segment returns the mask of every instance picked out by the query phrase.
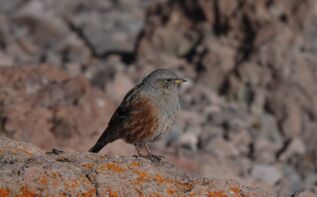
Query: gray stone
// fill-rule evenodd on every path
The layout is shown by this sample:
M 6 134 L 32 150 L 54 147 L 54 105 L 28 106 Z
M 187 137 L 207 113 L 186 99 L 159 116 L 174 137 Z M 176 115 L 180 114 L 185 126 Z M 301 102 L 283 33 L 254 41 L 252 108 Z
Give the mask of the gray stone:
M 254 179 L 262 181 L 268 184 L 273 185 L 277 183 L 282 177 L 282 175 L 281 173 L 275 166 L 269 165 L 255 164 L 257 165 L 254 165 L 251 171 L 251 175 Z
M 127 4 L 119 2 L 117 5 L 112 5 L 111 8 L 106 11 L 102 12 L 94 11 L 95 8 L 87 12 L 76 13 L 75 15 L 70 15 L 71 22 L 78 28 L 83 32 L 83 34 L 93 49 L 95 53 L 99 55 L 103 55 L 108 52 L 119 51 L 133 51 L 136 39 L 139 32 L 143 24 L 142 12 L 139 12 L 138 4 Z M 63 12 L 67 12 L 66 10 Z
M 290 158 L 297 155 L 301 155 L 305 154 L 306 150 L 306 148 L 302 140 L 303 139 L 297 138 L 293 139 L 292 140 L 285 151 L 280 155 L 279 159 L 282 161 L 286 161 Z
M 206 147 L 205 149 L 210 152 L 220 157 L 235 157 L 239 155 L 239 152 L 235 146 L 229 141 L 225 140 L 221 137 L 217 137 L 217 138 L 212 139 Z
M 197 135 L 196 135 L 192 132 L 190 130 L 182 134 L 179 138 L 177 144 L 180 146 L 184 146 L 182 147 L 188 148 L 193 151 L 197 151 L 198 139 Z
M 287 194 L 291 193 L 291 194 L 296 192 L 303 191 L 304 189 L 304 182 L 294 168 L 290 166 L 285 166 L 283 169 L 283 177 L 286 177 L 281 181 L 280 186 L 281 187 L 280 192 L 283 193 Z
M 254 151 L 255 151 L 254 155 L 256 160 L 262 163 L 270 163 L 275 161 L 276 159 L 276 153 L 282 148 L 283 144 L 283 139 L 277 126 L 277 123 L 274 117 L 268 114 L 263 114 L 259 117 L 258 121 L 260 122 L 255 122 L 253 127 L 250 131 L 251 135 L 254 140 Z

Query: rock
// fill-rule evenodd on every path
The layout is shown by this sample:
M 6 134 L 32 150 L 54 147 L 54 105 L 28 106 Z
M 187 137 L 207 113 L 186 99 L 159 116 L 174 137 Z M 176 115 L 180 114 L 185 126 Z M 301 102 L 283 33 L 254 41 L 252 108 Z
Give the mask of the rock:
M 260 137 L 263 137 L 270 140 L 272 143 L 278 145 L 276 146 L 281 146 L 283 142 L 282 143 L 282 139 L 275 117 L 268 114 L 262 114 L 260 118 L 260 129 L 259 133 Z
M 273 185 L 279 181 L 282 177 L 282 175 L 280 171 L 274 166 L 257 164 L 258 165 L 254 165 L 251 172 L 251 176 L 255 179 L 260 180 L 268 184 Z
M 182 134 L 179 138 L 177 143 L 180 147 L 181 146 L 185 147 L 195 152 L 196 150 L 197 152 L 198 139 L 197 135 L 192 132 L 189 130 L 189 131 Z
M 0 68 L 0 84 L 5 84 L 5 86 L 0 86 L 0 101 L 1 105 L 0 118 L 3 123 L 0 132 L 0 134 L 31 142 L 43 148 L 66 147 L 70 149 L 87 150 L 94 142 L 99 134 L 105 128 L 107 121 L 114 110 L 114 105 L 110 100 L 106 99 L 101 91 L 91 86 L 87 80 L 82 77 L 71 77 L 61 70 L 43 65 L 41 66 L 30 66 L 21 68 L 17 67 L 4 67 Z
M 292 195 L 295 197 L 313 197 L 317 194 L 313 194 L 315 193 L 304 191 L 306 192 L 297 192 L 294 194 Z
M 277 153 L 279 151 L 280 147 L 274 144 L 269 140 L 264 138 L 260 138 L 258 139 L 257 139 L 253 146 L 254 150 L 253 149 L 254 153 L 252 153 L 252 157 L 256 157 L 256 161 L 267 164 L 274 162 L 276 160 L 276 156 L 275 153 Z
M 12 11 L 11 17 L 4 17 L 4 24 L 10 24 L 10 26 L 5 26 L 2 31 L 3 36 L 6 38 L 3 42 L 5 52 L 13 59 L 13 63 L 18 64 L 34 63 L 45 62 L 57 66 L 64 62 L 67 63 L 72 62 L 82 64 L 87 63 L 91 55 L 91 53 L 82 40 L 75 34 L 71 32 L 66 21 L 58 15 L 52 7 L 46 7 L 47 2 L 37 1 L 30 1 L 19 5 L 13 13 Z
M 255 141 L 254 146 L 254 151 L 255 151 L 254 155 L 257 161 L 259 161 L 263 163 L 269 163 L 275 161 L 277 152 L 282 148 L 283 144 L 283 139 L 277 126 L 277 123 L 273 116 L 266 114 L 262 114 L 259 119 L 260 122 L 254 124 L 255 127 L 260 127 L 257 129 L 253 129 L 251 135 Z
M 198 135 L 200 131 L 197 131 L 197 127 L 199 129 L 202 124 L 204 121 L 204 120 L 198 112 L 192 111 L 183 110 L 179 112 L 177 116 L 176 122 L 184 131 L 189 130 L 190 132 L 191 128 L 196 128 L 196 132 Z
M 67 16 L 68 21 L 74 28 L 86 41 L 93 52 L 98 56 L 108 55 L 106 54 L 120 51 L 125 52 L 133 51 L 136 38 L 143 24 L 144 12 L 139 8 L 144 6 L 141 1 L 133 2 L 124 1 L 110 2 L 98 1 L 94 4 L 88 4 L 84 1 L 72 2 L 61 2 L 57 3 L 53 1 L 49 3 L 55 6 L 59 14 Z M 83 12 L 78 12 L 77 10 L 81 5 L 85 11 Z
M 300 138 L 296 138 L 292 140 L 285 151 L 280 155 L 279 159 L 283 161 L 287 161 L 289 158 L 294 156 L 295 155 L 301 155 L 305 154 L 306 150 L 306 148 L 301 139 Z
M 308 174 L 304 179 L 304 183 L 303 185 L 305 186 L 305 190 L 312 191 L 316 192 L 315 185 L 315 184 L 317 181 L 317 175 L 315 174 Z
M 201 133 L 200 132 L 199 139 L 199 147 L 202 149 L 206 149 L 210 144 L 211 140 L 215 139 L 213 138 L 222 137 L 224 134 L 224 129 L 222 127 L 212 126 L 204 126 Z
M 2 54 L 0 50 L 0 67 L 3 66 L 9 66 L 13 64 L 13 61 L 11 57 L 6 54 L 3 53 Z
M 48 48 L 48 45 L 51 49 L 56 50 L 59 46 L 59 41 L 67 36 L 67 26 L 59 18 L 55 17 L 53 13 L 49 11 L 45 10 L 43 2 L 39 1 L 31 1 L 21 6 L 22 7 L 15 12 L 13 17 L 12 22 L 15 26 L 16 35 L 15 40 L 21 50 L 31 57 L 38 58 L 41 53 L 45 51 L 40 51 L 40 47 L 44 47 Z M 31 39 L 26 39 L 29 35 L 33 35 Z M 26 31 L 22 31 L 25 27 Z
M 22 2 L 18 0 L 15 0 L 9 3 L 3 2 L 3 6 L 0 9 L 0 16 L 4 15 L 2 24 L 2 18 L 0 21 L 1 26 L 0 35 L 0 50 L 8 54 L 13 60 L 13 64 L 40 63 L 46 63 L 58 66 L 65 63 L 76 63 L 83 67 L 90 63 L 91 56 L 96 56 L 100 59 L 109 54 L 120 54 L 125 61 L 130 61 L 133 56 L 132 52 L 139 32 L 143 24 L 145 9 L 148 3 L 139 0 L 133 2 L 123 1 L 111 2 L 97 1 L 93 4 L 88 4 L 83 1 L 56 2 L 51 0 L 43 1 L 38 1 L 34 0 L 26 2 Z M 81 9 L 86 11 L 77 11 Z
M 234 57 L 236 56 L 236 52 L 233 48 L 222 43 L 216 40 L 207 40 L 204 42 L 208 43 L 208 45 L 205 50 L 208 51 L 202 58 L 202 66 L 204 67 L 205 71 L 200 75 L 199 79 L 203 83 L 213 84 L 210 87 L 215 90 L 218 90 L 224 80 L 224 78 L 228 72 L 229 72 L 233 69 L 234 65 Z
M 230 136 L 230 141 L 233 145 L 240 153 L 240 154 L 244 155 L 248 155 L 250 152 L 250 144 L 252 143 L 252 139 L 250 135 L 245 129 L 241 129 L 240 131 L 232 133 Z
M 0 194 L 3 196 L 14 195 L 26 195 L 30 196 L 39 195 L 81 195 L 96 196 L 117 195 L 121 196 L 130 195 L 134 196 L 141 195 L 161 195 L 165 196 L 170 195 L 200 195 L 198 196 L 211 195 L 266 196 L 277 196 L 277 193 L 263 191 L 257 188 L 247 187 L 232 180 L 224 180 L 198 177 L 194 175 L 189 175 L 179 170 L 165 160 L 159 163 L 153 163 L 147 159 L 134 157 L 114 157 L 102 156 L 91 153 L 68 153 L 57 151 L 51 151 L 45 152 L 37 148 L 30 144 L 15 141 L 2 137 L 0 139 L 0 152 L 1 156 L 0 163 L 0 176 L 4 178 L 0 182 Z
M 92 61 L 92 65 L 87 68 L 83 74 L 91 83 L 92 85 L 101 89 L 102 90 L 106 90 L 106 88 L 107 84 L 112 82 L 113 80 L 114 75 L 118 72 L 123 72 L 122 70 L 123 65 L 122 64 L 119 60 L 118 56 L 111 56 L 113 57 L 109 57 L 107 61 L 105 62 L 97 60 Z
M 222 137 L 218 137 L 210 141 L 208 145 L 205 149 L 210 152 L 215 154 L 216 155 L 220 157 L 234 157 L 239 155 L 239 152 L 233 144 L 229 141 L 224 140 Z
M 287 116 L 285 120 L 283 122 L 283 130 L 286 135 L 292 138 L 297 137 L 301 134 L 302 130 L 302 122 L 300 115 L 300 111 L 299 107 L 293 105 L 293 102 L 288 102 L 287 111 Z
M 112 82 L 107 84 L 106 85 L 106 92 L 112 99 L 118 103 L 120 103 L 128 91 L 134 87 L 135 85 L 131 79 L 129 77 L 127 73 L 119 72 L 117 72 L 114 76 Z
M 293 167 L 289 166 L 286 165 L 283 169 L 283 177 L 287 177 L 286 179 L 282 179 L 280 185 L 281 188 L 280 191 L 281 194 L 286 194 L 298 192 L 304 190 L 304 183 L 302 179 L 295 169 Z
M 23 1 L 24 0 L 14 0 L 10 2 L 5 1 L 1 2 L 0 12 L 5 13 L 9 13 L 16 9 L 16 7 L 20 5 Z
M 196 173 L 198 172 L 201 174 L 203 174 L 208 177 L 211 177 L 219 179 L 225 178 L 226 179 L 230 179 L 239 180 L 239 177 L 236 172 L 237 168 L 232 168 L 238 164 L 236 164 L 227 158 L 221 157 L 219 157 L 214 154 L 212 154 L 204 152 L 200 152 L 200 155 L 196 154 L 190 158 L 192 159 L 190 160 L 194 160 L 196 163 L 198 170 Z

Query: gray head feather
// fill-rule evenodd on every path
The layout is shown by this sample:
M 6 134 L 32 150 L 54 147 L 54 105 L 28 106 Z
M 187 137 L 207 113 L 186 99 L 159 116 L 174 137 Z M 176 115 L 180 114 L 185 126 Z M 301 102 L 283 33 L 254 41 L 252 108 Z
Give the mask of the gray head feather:
M 184 82 L 185 80 L 178 77 L 172 70 L 166 69 L 157 69 L 144 78 L 140 85 L 141 88 L 151 94 L 155 94 L 158 96 L 164 94 L 176 94 L 177 87 L 181 84 L 180 83 Z

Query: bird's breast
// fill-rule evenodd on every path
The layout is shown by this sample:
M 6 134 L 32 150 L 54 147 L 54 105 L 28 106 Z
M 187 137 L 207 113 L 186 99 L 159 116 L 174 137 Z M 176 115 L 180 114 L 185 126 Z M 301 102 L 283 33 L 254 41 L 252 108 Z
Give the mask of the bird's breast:
M 176 98 L 174 99 L 164 103 L 161 103 L 161 106 L 159 107 L 160 111 L 159 118 L 159 126 L 153 137 L 152 141 L 155 141 L 159 139 L 167 133 L 174 123 L 176 118 L 176 115 L 179 110 L 180 107 L 179 106 L 178 98 Z

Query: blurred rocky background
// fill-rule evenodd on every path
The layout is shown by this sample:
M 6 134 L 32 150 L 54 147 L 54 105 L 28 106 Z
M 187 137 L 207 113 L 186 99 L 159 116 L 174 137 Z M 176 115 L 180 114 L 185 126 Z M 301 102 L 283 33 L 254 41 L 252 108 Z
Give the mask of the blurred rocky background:
M 87 151 L 106 126 L 111 115 L 127 91 L 154 68 L 173 68 L 190 81 L 180 90 L 183 110 L 179 114 L 177 123 L 165 138 L 151 146 L 155 153 L 163 155 L 177 165 L 187 171 L 211 177 L 235 179 L 243 183 L 255 185 L 287 195 L 304 190 L 317 192 L 317 0 L 292 0 L 288 1 L 270 0 L 115 0 L 75 0 L 56 1 L 52 0 L 0 0 L 0 135 L 33 143 L 45 149 L 55 148 L 71 151 Z M 135 155 L 134 147 L 118 140 L 105 148 L 101 154 L 124 155 Z

